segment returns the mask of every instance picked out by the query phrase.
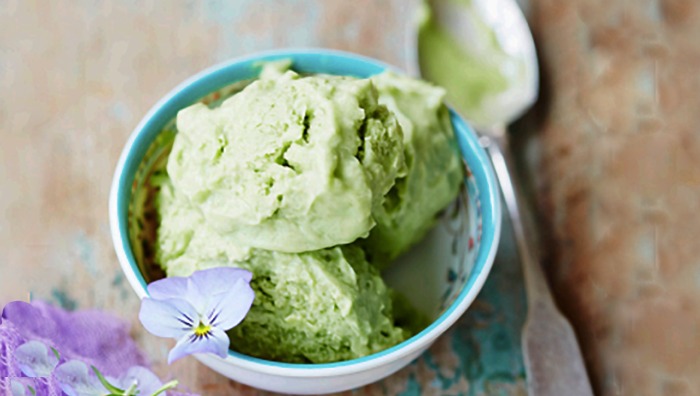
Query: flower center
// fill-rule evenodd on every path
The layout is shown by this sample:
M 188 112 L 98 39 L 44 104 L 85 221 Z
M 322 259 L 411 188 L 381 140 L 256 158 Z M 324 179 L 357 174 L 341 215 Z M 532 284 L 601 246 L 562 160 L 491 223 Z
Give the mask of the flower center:
M 207 335 L 211 330 L 212 326 L 210 325 L 206 325 L 200 321 L 198 325 L 194 330 L 194 334 L 199 337 Z

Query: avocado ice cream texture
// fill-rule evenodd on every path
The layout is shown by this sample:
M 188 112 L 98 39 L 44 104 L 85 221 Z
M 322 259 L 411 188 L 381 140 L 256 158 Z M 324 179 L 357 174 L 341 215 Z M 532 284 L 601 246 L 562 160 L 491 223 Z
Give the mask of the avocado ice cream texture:
M 379 102 L 384 105 L 396 116 L 403 131 L 404 154 L 408 170 L 405 176 L 399 177 L 387 195 L 381 208 L 375 212 L 376 225 L 367 239 L 360 242 L 365 248 L 373 263 L 383 268 L 425 236 L 435 223 L 436 215 L 456 198 L 463 179 L 462 165 L 447 108 L 443 104 L 445 91 L 426 82 L 389 72 L 371 78 L 379 93 Z
M 446 108 L 442 104 L 444 91 L 426 83 L 387 72 L 369 79 L 320 75 L 303 76 L 275 65 L 265 68 L 260 78 L 213 110 L 199 103 L 181 111 L 176 119 L 178 132 L 167 165 L 168 174 L 150 182 L 160 188 L 156 201 L 160 220 L 155 245 L 156 259 L 170 276 L 187 276 L 197 270 L 220 266 L 242 267 L 254 273 L 251 284 L 257 296 L 245 320 L 229 333 L 234 349 L 252 356 L 290 362 L 331 362 L 361 357 L 390 347 L 406 339 L 412 332 L 397 323 L 392 291 L 387 288 L 378 270 L 422 238 L 434 223 L 437 213 L 456 197 L 462 180 L 461 164 Z
M 207 225 L 204 217 L 182 194 L 178 194 L 167 179 L 159 182 L 160 192 L 157 203 L 160 209 L 161 223 L 158 238 L 157 261 L 165 263 L 168 276 L 187 276 L 197 270 L 223 266 L 231 266 L 250 270 L 254 275 L 251 285 L 256 295 L 251 309 L 243 322 L 229 333 L 233 348 L 243 353 L 263 358 L 291 362 L 329 362 L 350 359 L 374 353 L 395 345 L 409 336 L 409 332 L 395 325 L 390 292 L 379 275 L 378 270 L 367 262 L 361 249 L 352 245 L 336 247 L 301 253 L 287 253 L 260 249 L 239 247 L 231 236 L 220 234 Z
M 286 252 L 303 252 L 349 243 L 366 236 L 374 225 L 373 211 L 380 208 L 386 194 L 393 185 L 396 177 L 405 174 L 401 131 L 395 117 L 378 102 L 371 80 L 332 76 L 301 77 L 292 71 L 276 74 L 268 69 L 263 76 L 213 110 L 201 103 L 180 111 L 176 119 L 178 132 L 168 164 L 168 172 L 177 190 L 186 196 L 202 213 L 211 227 L 236 239 L 241 245 Z

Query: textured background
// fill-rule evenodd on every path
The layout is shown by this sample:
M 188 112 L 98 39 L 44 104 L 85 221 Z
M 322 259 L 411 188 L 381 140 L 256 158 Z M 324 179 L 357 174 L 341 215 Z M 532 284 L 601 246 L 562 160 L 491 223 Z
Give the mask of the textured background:
M 700 245 L 694 241 L 700 233 L 700 136 L 696 126 L 700 118 L 700 3 L 693 0 L 530 0 L 525 6 L 537 43 L 543 71 L 542 99 L 517 127 L 522 171 L 539 211 L 549 272 L 561 306 L 577 329 L 597 393 L 604 395 L 693 395 L 700 389 Z M 321 46 L 353 51 L 404 66 L 404 33 L 412 12 L 407 1 L 181 1 L 165 2 L 129 0 L 43 1 L 0 0 L 0 302 L 34 296 L 72 308 L 101 307 L 134 322 L 138 303 L 121 274 L 110 242 L 107 218 L 107 196 L 113 168 L 128 134 L 149 107 L 178 82 L 210 64 L 255 51 L 286 46 Z M 524 308 L 519 270 L 507 241 L 483 295 L 460 323 L 417 362 L 386 380 L 361 390 L 360 394 L 524 394 L 524 384 L 518 337 Z M 175 376 L 192 389 L 208 395 L 255 394 L 254 390 L 230 382 L 189 358 L 172 366 L 158 365 L 159 374 Z M 157 364 L 162 361 L 170 344 L 145 334 L 135 325 L 135 335 Z
M 530 14 L 546 76 L 546 94 L 532 123 L 539 127 L 532 152 L 540 160 L 530 176 L 537 181 L 538 195 L 552 237 L 550 271 L 560 301 L 579 332 L 597 390 L 606 395 L 681 395 L 700 394 L 700 360 L 695 352 L 700 349 L 700 246 L 696 239 L 700 232 L 698 213 L 700 202 L 700 94 L 700 76 L 697 72 L 700 61 L 700 2 L 689 0 L 580 1 L 532 1 Z

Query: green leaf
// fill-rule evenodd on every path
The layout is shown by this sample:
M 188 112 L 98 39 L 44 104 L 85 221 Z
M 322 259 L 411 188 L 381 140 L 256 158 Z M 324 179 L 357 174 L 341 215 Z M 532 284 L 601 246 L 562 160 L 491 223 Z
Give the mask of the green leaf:
M 101 383 L 110 393 L 118 395 L 122 395 L 124 394 L 124 390 L 118 388 L 113 385 L 107 381 L 104 377 L 95 366 L 91 366 L 92 369 Z
M 58 361 L 59 359 L 59 362 L 61 358 L 59 352 L 54 348 L 52 347 L 50 348 L 56 357 Z
M 32 396 L 36 396 L 36 390 L 31 386 L 27 386 L 27 387 L 32 395 Z
M 178 384 L 178 380 L 174 380 L 165 384 L 151 395 L 152 396 L 157 396 L 170 389 L 174 389 Z

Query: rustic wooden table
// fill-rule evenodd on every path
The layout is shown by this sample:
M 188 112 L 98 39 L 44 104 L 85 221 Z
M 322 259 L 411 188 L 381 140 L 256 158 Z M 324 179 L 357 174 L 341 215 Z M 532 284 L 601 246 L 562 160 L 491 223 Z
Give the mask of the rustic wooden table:
M 577 328 L 597 393 L 605 395 L 688 395 L 700 393 L 700 303 L 700 245 L 695 240 L 699 232 L 700 142 L 697 125 L 700 120 L 700 43 L 700 3 L 694 0 L 572 1 L 532 0 L 525 6 L 537 40 L 543 71 L 543 96 L 537 107 L 517 125 L 522 170 L 540 211 L 551 278 L 562 307 Z M 309 1 L 158 1 L 114 0 L 46 1 L 0 0 L 0 300 L 39 298 L 71 308 L 104 308 L 134 323 L 134 335 L 151 357 L 160 375 L 175 377 L 192 390 L 207 395 L 256 394 L 260 392 L 225 379 L 189 358 L 167 367 L 164 363 L 169 344 L 144 333 L 136 321 L 138 301 L 123 278 L 111 246 L 107 215 L 107 199 L 113 168 L 127 136 L 149 107 L 173 86 L 200 69 L 235 56 L 275 47 L 316 46 L 348 50 L 404 66 L 404 30 L 412 15 L 403 0 Z M 452 331 L 415 363 L 386 380 L 357 391 L 361 394 L 525 394 L 524 377 L 518 339 L 524 311 L 521 276 L 508 234 L 493 273 L 479 300 Z

